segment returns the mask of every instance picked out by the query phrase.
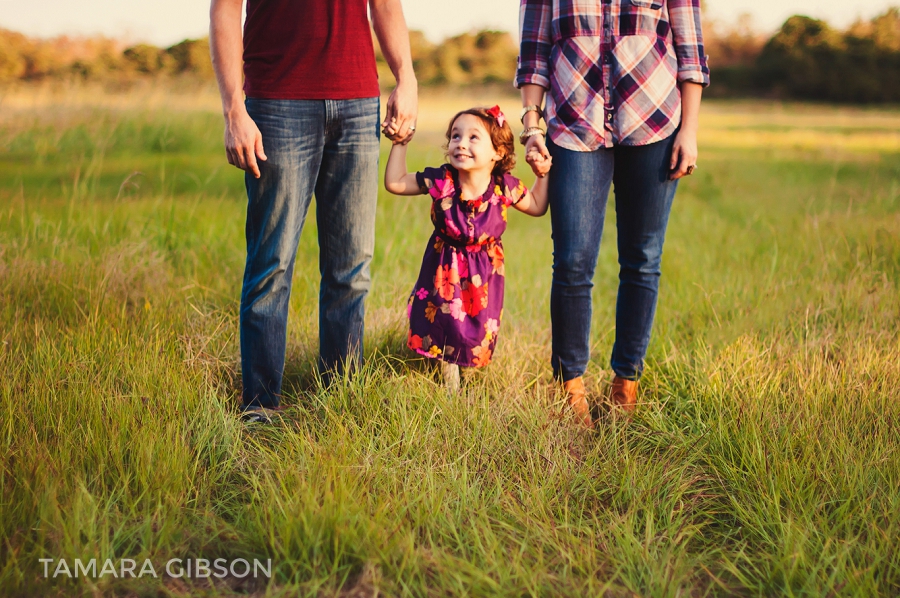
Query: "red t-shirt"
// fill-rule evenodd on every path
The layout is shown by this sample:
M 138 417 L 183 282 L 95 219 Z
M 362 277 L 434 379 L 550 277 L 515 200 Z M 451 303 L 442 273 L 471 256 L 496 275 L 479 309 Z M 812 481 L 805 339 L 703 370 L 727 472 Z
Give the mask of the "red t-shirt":
M 244 34 L 244 54 L 245 92 L 248 97 L 267 99 L 352 99 L 378 96 L 379 92 L 372 39 L 368 20 L 366 0 L 248 0 Z

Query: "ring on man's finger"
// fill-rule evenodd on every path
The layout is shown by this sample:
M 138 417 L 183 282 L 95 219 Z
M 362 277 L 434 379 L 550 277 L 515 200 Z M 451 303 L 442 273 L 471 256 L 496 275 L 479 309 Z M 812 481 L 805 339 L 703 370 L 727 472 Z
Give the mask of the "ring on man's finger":
M 686 174 L 689 175 L 693 174 L 693 173 L 696 169 L 696 164 L 694 165 L 689 165 L 686 170 Z
M 416 127 L 417 126 L 413 125 L 409 127 L 409 131 L 414 132 L 416 129 Z

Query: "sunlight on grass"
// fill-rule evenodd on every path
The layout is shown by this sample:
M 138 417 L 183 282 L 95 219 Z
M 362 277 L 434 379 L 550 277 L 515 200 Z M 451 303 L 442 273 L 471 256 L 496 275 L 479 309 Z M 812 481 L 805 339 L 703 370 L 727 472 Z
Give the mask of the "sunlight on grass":
M 596 433 L 583 433 L 565 416 L 549 371 L 549 296 L 552 246 L 548 220 L 513 214 L 504 241 L 508 261 L 506 310 L 495 363 L 475 377 L 460 397 L 443 394 L 433 369 L 405 349 L 405 303 L 430 231 L 428 200 L 380 195 L 373 292 L 368 300 L 366 361 L 359 376 L 323 389 L 315 378 L 318 266 L 314 218 L 301 238 L 290 310 L 284 423 L 254 432 L 242 428 L 235 415 L 240 385 L 237 328 L 245 208 L 242 175 L 223 161 L 221 120 L 214 92 L 144 89 L 121 95 L 75 88 L 7 91 L 0 101 L 0 369 L 0 588 L 12 595 L 171 595 L 474 596 L 897 595 L 900 591 L 900 414 L 896 385 L 900 371 L 900 112 L 745 102 L 704 105 L 699 169 L 679 190 L 669 227 L 658 314 L 637 418 L 629 422 L 604 417 Z M 273 579 L 44 578 L 38 559 L 150 559 L 157 564 L 173 558 L 272 558 Z M 608 385 L 617 279 L 614 212 L 611 208 L 596 275 L 589 386 L 599 402 Z M 516 121 L 516 97 L 477 90 L 423 96 L 417 137 L 409 148 L 413 168 L 439 164 L 446 120 L 460 108 L 497 103 Z

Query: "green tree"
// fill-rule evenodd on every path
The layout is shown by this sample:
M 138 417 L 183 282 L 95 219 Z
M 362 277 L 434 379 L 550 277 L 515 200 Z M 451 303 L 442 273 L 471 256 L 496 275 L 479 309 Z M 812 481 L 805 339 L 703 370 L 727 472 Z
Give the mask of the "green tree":
M 893 8 L 869 22 L 857 22 L 845 32 L 836 31 L 822 21 L 800 16 L 791 17 L 764 47 L 757 64 L 758 84 L 763 88 L 785 97 L 814 100 L 863 103 L 868 102 L 900 102 L 900 10 Z
M 173 63 L 172 67 L 174 72 L 180 74 L 193 74 L 208 80 L 214 76 L 210 56 L 209 38 L 193 39 L 187 39 L 166 49 L 165 53 L 171 58 Z
M 447 39 L 434 51 L 433 60 L 437 73 L 433 82 L 455 84 L 476 84 L 502 82 L 511 82 L 515 72 L 518 49 L 508 32 L 483 31 L 475 34 L 467 33 Z
M 832 97 L 839 93 L 840 78 L 833 76 L 833 66 L 844 48 L 844 41 L 840 33 L 832 29 L 823 21 L 803 16 L 793 16 L 788 19 L 777 33 L 767 42 L 760 55 L 758 63 L 760 82 L 765 86 L 772 88 L 780 94 L 798 98 L 817 99 Z
M 126 49 L 123 54 L 125 60 L 128 65 L 135 70 L 140 73 L 153 75 L 161 73 L 171 67 L 173 60 L 166 52 L 155 46 L 147 44 L 139 44 Z

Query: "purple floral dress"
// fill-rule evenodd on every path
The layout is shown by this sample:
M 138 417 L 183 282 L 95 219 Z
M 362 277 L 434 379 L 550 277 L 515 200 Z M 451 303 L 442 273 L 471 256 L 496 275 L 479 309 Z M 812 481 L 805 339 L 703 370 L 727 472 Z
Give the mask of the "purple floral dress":
M 500 238 L 507 226 L 507 208 L 518 202 L 527 191 L 522 182 L 510 175 L 495 176 L 486 192 L 478 199 L 462 200 L 459 192 L 458 173 L 454 167 L 447 164 L 439 168 L 428 168 L 416 175 L 418 183 L 432 198 L 431 218 L 435 228 L 424 254 L 419 276 L 409 300 L 408 309 L 410 324 L 408 346 L 422 355 L 469 367 L 483 367 L 491 361 L 502 316 L 504 284 L 504 254 Z

